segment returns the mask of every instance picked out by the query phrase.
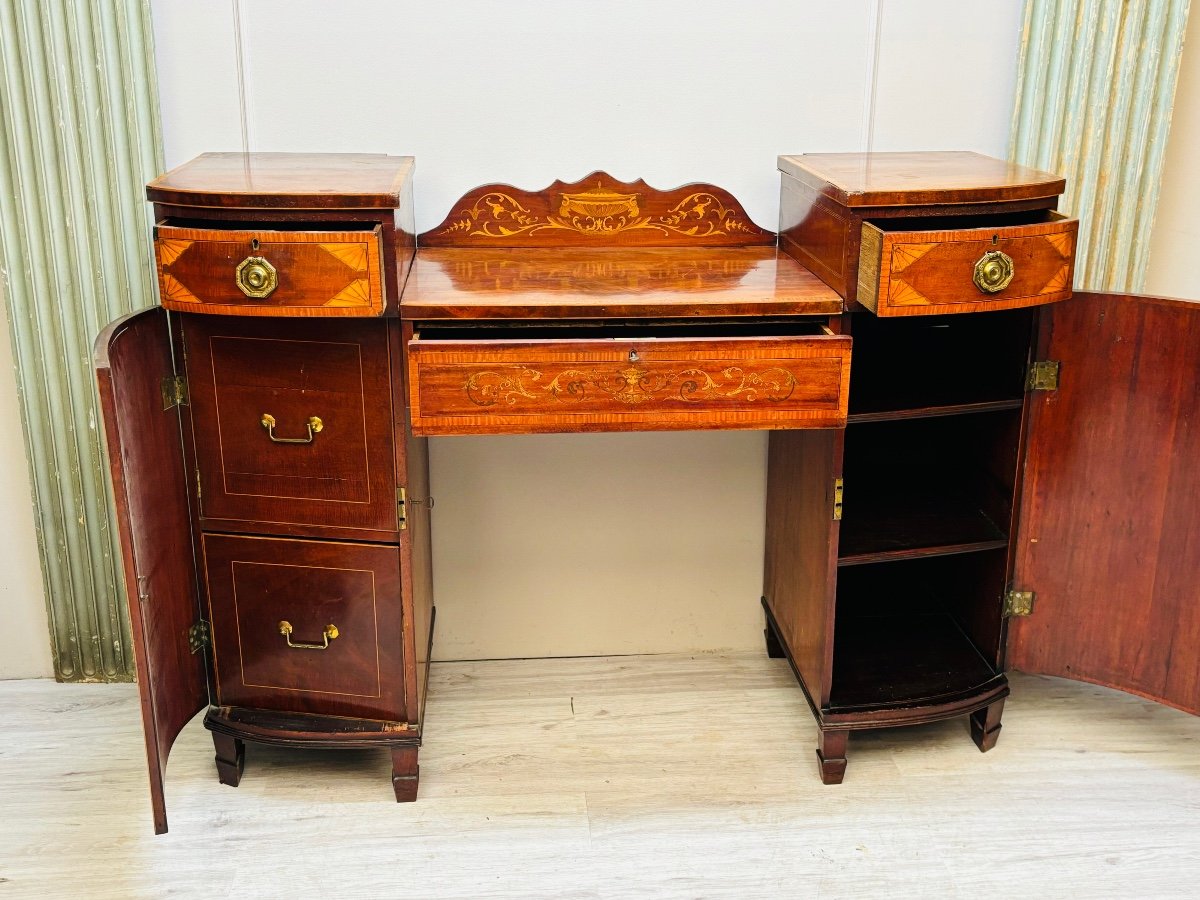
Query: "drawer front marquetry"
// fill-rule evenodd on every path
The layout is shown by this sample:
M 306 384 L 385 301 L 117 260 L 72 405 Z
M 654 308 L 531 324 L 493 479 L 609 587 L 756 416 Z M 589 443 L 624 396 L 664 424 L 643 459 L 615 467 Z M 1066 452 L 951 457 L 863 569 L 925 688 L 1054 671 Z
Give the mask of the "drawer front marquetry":
M 179 311 L 261 316 L 378 316 L 384 309 L 382 269 L 380 262 L 380 228 L 362 231 L 290 231 L 203 229 L 161 225 L 156 228 L 155 249 L 162 306 Z
M 1057 217 L 1052 221 L 1026 225 L 950 230 L 889 230 L 898 220 L 863 223 L 857 299 L 879 316 L 920 315 L 1017 308 L 1056 302 L 1071 297 L 1077 221 Z
M 288 711 L 394 719 L 404 719 L 403 660 L 401 651 L 400 570 L 398 547 L 209 534 L 203 540 L 219 704 Z
M 845 425 L 850 349 L 850 338 L 830 335 L 820 337 L 725 340 L 499 341 L 411 341 L 409 349 L 411 407 L 414 432 L 421 434 L 506 433 L 530 432 L 833 427 Z

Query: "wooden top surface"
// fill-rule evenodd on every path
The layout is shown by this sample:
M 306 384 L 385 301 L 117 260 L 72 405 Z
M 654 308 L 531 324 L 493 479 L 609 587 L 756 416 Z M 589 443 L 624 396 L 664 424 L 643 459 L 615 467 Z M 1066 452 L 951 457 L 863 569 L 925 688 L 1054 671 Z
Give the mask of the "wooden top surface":
M 837 202 L 850 207 L 971 203 L 1021 200 L 1058 196 L 1065 189 L 1065 180 L 1058 176 L 973 152 L 923 152 L 803 154 L 779 157 L 778 166 L 781 172 L 795 177 Z
M 413 157 L 378 154 L 324 153 L 206 153 L 150 181 L 147 187 L 147 198 L 154 202 L 187 205 L 234 208 L 325 209 L 354 208 L 396 208 L 414 165 Z
M 769 315 L 836 315 L 842 311 L 842 298 L 797 262 L 770 246 L 722 247 L 557 249 L 425 248 L 419 250 L 401 300 L 402 319 L 623 318 L 670 318 Z

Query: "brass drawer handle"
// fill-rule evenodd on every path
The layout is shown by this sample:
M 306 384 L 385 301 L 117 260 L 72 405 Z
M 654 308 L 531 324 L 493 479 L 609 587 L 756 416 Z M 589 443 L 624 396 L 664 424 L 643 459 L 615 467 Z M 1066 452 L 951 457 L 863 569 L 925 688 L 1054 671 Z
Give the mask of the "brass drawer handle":
M 331 623 L 324 628 L 322 643 L 293 642 L 291 638 L 293 627 L 290 622 L 283 620 L 278 623 L 279 633 L 284 636 L 288 647 L 298 649 L 323 650 L 327 649 L 331 641 L 339 636 L 339 629 Z
M 263 413 L 260 422 L 267 431 L 270 440 L 277 443 L 294 444 L 306 444 L 314 442 L 315 434 L 323 430 L 323 420 L 317 416 L 310 416 L 307 421 L 307 436 L 303 438 L 280 438 L 275 435 L 274 430 L 276 423 L 274 416 L 268 413 Z
M 258 299 L 266 298 L 276 289 L 278 282 L 277 271 L 273 265 L 263 257 L 257 256 L 249 256 L 237 266 L 235 282 L 238 288 L 248 297 Z
M 1015 272 L 1013 260 L 1006 254 L 998 250 L 992 250 L 987 252 L 975 263 L 973 275 L 973 282 L 980 291 L 986 293 L 997 293 L 1007 288 L 1013 279 Z

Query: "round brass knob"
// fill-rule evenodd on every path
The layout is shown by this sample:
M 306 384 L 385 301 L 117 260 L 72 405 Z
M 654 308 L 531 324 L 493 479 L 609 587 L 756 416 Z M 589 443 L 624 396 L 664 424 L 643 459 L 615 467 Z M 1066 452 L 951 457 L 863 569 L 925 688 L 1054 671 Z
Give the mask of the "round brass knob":
M 263 257 L 251 256 L 242 261 L 236 268 L 236 283 L 239 289 L 248 297 L 259 299 L 267 297 L 276 289 L 278 282 L 277 269 Z
M 1013 260 L 1006 254 L 998 250 L 987 251 L 974 265 L 973 282 L 980 291 L 986 293 L 997 293 L 1008 287 L 1014 277 L 1015 271 Z

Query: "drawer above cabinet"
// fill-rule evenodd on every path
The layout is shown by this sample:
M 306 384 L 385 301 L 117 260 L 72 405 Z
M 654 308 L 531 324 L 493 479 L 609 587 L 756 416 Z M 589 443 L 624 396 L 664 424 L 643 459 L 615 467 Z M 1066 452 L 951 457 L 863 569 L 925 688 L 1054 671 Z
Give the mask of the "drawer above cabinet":
M 923 315 L 1007 309 L 1051 303 L 1071 297 L 1076 237 L 1079 223 L 1051 211 L 1003 217 L 888 218 L 862 222 L 857 300 L 879 316 Z
M 851 340 L 815 322 L 791 322 L 782 324 L 623 326 L 612 324 L 508 328 L 488 326 L 418 328 L 408 347 L 410 406 L 413 432 L 424 435 L 598 431 L 821 428 L 842 426 L 846 423 Z
M 332 317 L 381 315 L 384 310 L 384 282 L 381 261 L 381 226 L 358 230 L 260 229 L 178 227 L 168 223 L 156 226 L 154 245 L 162 306 L 172 310 L 248 316 Z
M 184 315 L 182 320 L 194 451 L 200 492 L 200 525 L 207 530 L 263 532 L 372 540 L 394 540 L 398 529 L 395 470 L 391 364 L 387 329 L 381 321 L 275 321 Z

